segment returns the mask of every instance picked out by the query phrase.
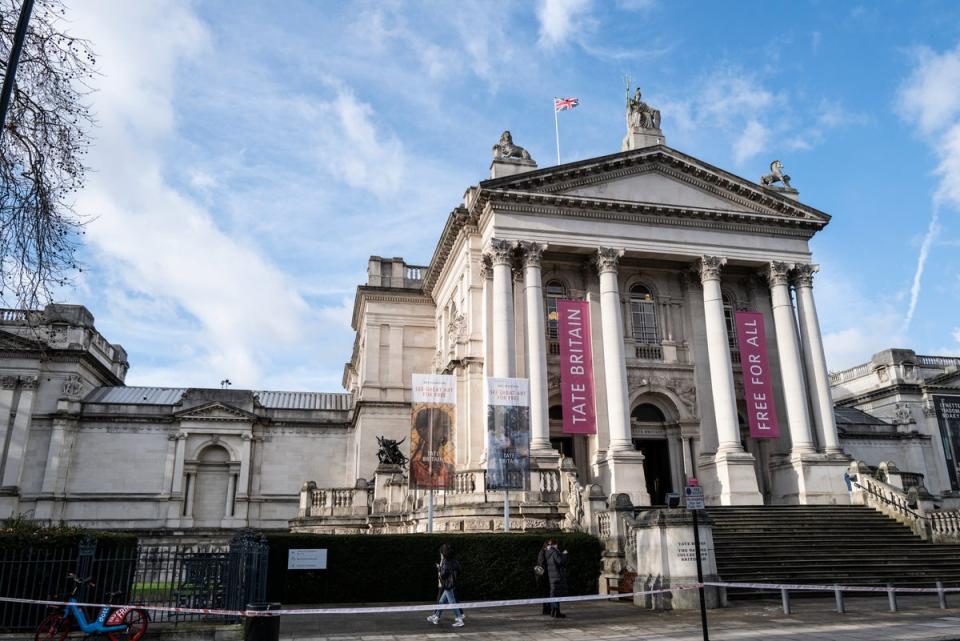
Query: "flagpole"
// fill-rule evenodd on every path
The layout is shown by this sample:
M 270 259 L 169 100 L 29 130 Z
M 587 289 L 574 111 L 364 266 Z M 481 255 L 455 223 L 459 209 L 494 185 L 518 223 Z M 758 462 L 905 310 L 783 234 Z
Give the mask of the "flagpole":
M 561 164 L 560 153 L 559 133 L 558 118 L 558 113 L 556 105 L 556 98 L 554 98 L 554 104 L 555 126 L 556 138 L 557 160 L 557 165 Z

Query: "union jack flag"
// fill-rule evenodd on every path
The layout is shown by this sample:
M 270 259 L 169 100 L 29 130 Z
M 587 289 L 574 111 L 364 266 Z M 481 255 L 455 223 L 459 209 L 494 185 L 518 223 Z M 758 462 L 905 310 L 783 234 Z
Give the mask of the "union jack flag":
M 554 98 L 555 111 L 559 112 L 571 109 L 579 105 L 579 98 Z

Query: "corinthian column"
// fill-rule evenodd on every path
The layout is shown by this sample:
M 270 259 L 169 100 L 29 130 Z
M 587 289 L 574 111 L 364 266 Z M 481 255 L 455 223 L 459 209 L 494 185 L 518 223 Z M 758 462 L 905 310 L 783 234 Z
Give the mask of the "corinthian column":
M 775 261 L 770 263 L 767 274 L 770 287 L 773 313 L 787 415 L 792 444 L 792 453 L 805 453 L 816 452 L 812 439 L 805 395 L 796 324 L 788 283 L 788 275 L 792 265 Z
M 610 450 L 634 450 L 629 419 L 628 397 L 623 328 L 618 281 L 618 262 L 624 253 L 622 249 L 599 248 L 596 258 L 596 262 L 599 273 L 600 285 L 600 299 L 602 326 L 602 343 L 604 358 L 604 368 L 610 438 Z
M 490 375 L 501 378 L 514 376 L 514 361 L 510 346 L 512 342 L 510 336 L 514 329 L 512 325 L 513 314 L 512 263 L 515 245 L 511 242 L 492 238 L 488 250 L 493 268 L 493 308 L 492 312 L 493 366 Z
M 545 320 L 541 275 L 541 257 L 547 245 L 534 242 L 523 242 L 521 246 L 524 256 L 524 285 L 526 308 L 526 332 L 528 359 L 527 369 L 529 378 L 531 426 L 532 438 L 530 446 L 531 451 L 550 450 L 549 431 Z
M 812 402 L 815 427 L 819 442 L 826 454 L 842 454 L 837 432 L 829 383 L 829 378 L 817 313 L 812 292 L 813 275 L 820 270 L 818 265 L 803 264 L 796 266 L 794 273 L 794 284 L 796 292 L 802 350 L 804 359 L 809 393 L 813 395 Z
M 742 452 L 732 367 L 720 283 L 720 271 L 727 258 L 711 256 L 702 256 L 699 267 L 703 293 L 709 367 L 718 442 L 718 453 L 731 452 Z

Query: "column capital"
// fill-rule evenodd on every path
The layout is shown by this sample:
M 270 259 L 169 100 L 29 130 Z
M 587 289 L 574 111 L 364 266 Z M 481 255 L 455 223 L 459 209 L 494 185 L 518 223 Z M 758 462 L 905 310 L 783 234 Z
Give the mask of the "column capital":
M 820 271 L 819 265 L 813 264 L 797 264 L 793 270 L 793 284 L 797 287 L 812 287 L 814 274 Z
M 540 267 L 542 256 L 548 245 L 544 243 L 540 243 L 532 241 L 522 241 L 519 246 L 522 254 L 524 267 Z
M 725 257 L 702 255 L 697 267 L 700 277 L 702 283 L 712 280 L 719 280 L 721 268 L 726 264 L 727 260 Z
M 611 272 L 616 273 L 618 269 L 619 260 L 624 254 L 626 250 L 615 248 L 606 248 L 602 247 L 597 249 L 597 254 L 594 258 L 595 264 L 599 273 Z
M 491 262 L 494 266 L 501 265 L 512 266 L 516 246 L 516 242 L 499 239 L 490 239 L 484 255 L 489 256 Z
M 762 272 L 766 277 L 768 283 L 771 287 L 789 284 L 789 278 L 790 272 L 794 266 L 793 264 L 779 261 L 771 261 L 766 269 Z

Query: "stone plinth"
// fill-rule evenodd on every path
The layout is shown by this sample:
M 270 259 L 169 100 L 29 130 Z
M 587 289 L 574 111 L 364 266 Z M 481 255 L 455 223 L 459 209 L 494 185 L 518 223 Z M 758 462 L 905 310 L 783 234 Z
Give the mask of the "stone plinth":
M 850 458 L 844 455 L 827 455 L 820 453 L 795 453 L 771 464 L 771 478 L 773 486 L 773 492 L 776 503 L 790 505 L 834 504 L 843 505 L 851 504 L 850 494 L 843 476 L 849 470 Z
M 646 511 L 640 515 L 631 529 L 631 534 L 635 540 L 637 576 L 635 580 L 634 591 L 654 590 L 697 583 L 697 576 L 692 513 L 684 509 L 657 509 Z M 697 589 L 634 597 L 638 606 L 656 609 L 699 609 L 699 598 Z M 704 581 L 718 581 L 711 523 L 707 514 L 701 511 L 698 524 Z M 706 607 L 719 608 L 723 603 L 723 595 L 718 587 L 706 587 L 705 592 Z
M 704 490 L 705 498 L 709 505 L 763 505 L 763 500 L 757 482 L 754 458 L 749 452 L 719 452 L 715 455 L 701 456 L 698 462 L 698 477 Z
M 665 139 L 662 131 L 658 128 L 641 128 L 633 127 L 627 134 L 623 140 L 622 144 L 621 151 L 626 151 L 665 144 Z
M 537 168 L 537 163 L 531 159 L 504 158 L 498 159 L 492 161 L 490 169 L 492 179 L 499 178 L 533 170 Z
M 649 495 L 646 489 L 645 473 L 643 467 L 644 456 L 641 452 L 632 450 L 609 450 L 603 460 L 598 460 L 597 465 L 600 478 L 605 488 L 609 489 L 609 494 L 627 494 L 634 506 L 646 506 L 651 504 Z

